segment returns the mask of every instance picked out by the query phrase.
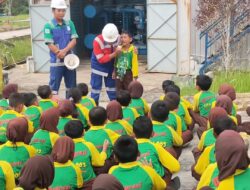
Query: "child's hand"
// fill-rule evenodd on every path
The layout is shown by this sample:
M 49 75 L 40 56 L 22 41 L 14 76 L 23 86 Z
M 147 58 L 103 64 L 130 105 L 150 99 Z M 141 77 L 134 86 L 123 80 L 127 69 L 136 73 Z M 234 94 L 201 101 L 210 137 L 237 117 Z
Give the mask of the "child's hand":
M 101 151 L 106 152 L 107 152 L 107 150 L 109 146 L 109 144 L 110 144 L 108 140 L 106 139 L 103 144 L 103 150 Z
M 112 79 L 116 79 L 116 75 L 115 70 L 112 74 Z
M 51 99 L 55 102 L 59 103 L 61 99 L 60 98 L 58 95 L 53 95 Z
M 149 160 L 149 161 L 145 158 L 140 161 L 143 165 L 148 166 L 152 168 L 153 168 L 152 159 Z
M 121 54 L 122 50 L 122 46 L 118 46 L 115 51 L 116 52 L 116 56 L 117 55 Z
M 137 54 L 138 54 L 138 48 L 136 47 L 134 47 L 134 53 Z

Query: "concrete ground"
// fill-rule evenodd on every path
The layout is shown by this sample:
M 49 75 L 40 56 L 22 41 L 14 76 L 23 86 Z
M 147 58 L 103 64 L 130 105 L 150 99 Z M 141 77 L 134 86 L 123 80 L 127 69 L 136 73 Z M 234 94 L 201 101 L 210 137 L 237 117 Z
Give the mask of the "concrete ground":
M 31 34 L 31 29 L 23 29 L 19 30 L 11 31 L 1 32 L 0 39 L 0 40 L 4 40 L 11 39 L 17 37 L 27 36 Z
M 49 78 L 49 73 L 28 73 L 26 70 L 26 65 L 20 65 L 8 71 L 9 75 L 10 82 L 16 83 L 20 86 L 20 91 L 29 92 L 36 92 L 37 86 L 44 84 L 48 84 Z M 171 75 L 159 73 L 147 73 L 144 66 L 140 66 L 140 76 L 139 81 L 143 84 L 145 92 L 144 93 L 144 97 L 150 104 L 154 101 L 158 99 L 162 94 L 161 85 L 162 81 L 167 79 L 171 79 Z M 191 150 L 198 144 L 198 138 L 196 134 L 194 139 L 189 145 L 189 146 L 184 149 L 180 158 L 181 167 L 181 171 L 176 175 L 180 177 L 181 183 L 181 190 L 190 190 L 194 188 L 197 182 L 192 178 L 190 170 L 191 166 L 194 162 Z M 83 82 L 89 84 L 90 78 L 90 65 L 81 65 L 77 73 L 77 77 L 78 83 Z M 104 90 L 103 90 L 100 101 L 101 106 L 106 106 L 108 99 Z M 63 81 L 60 92 L 60 96 L 62 97 L 64 96 L 65 88 Z M 244 121 L 248 119 L 245 113 L 241 112 Z

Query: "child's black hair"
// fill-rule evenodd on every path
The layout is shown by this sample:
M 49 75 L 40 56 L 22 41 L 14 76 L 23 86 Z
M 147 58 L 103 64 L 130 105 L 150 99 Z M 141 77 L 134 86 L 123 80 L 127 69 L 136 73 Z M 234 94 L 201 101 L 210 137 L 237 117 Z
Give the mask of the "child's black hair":
M 73 88 L 69 90 L 68 94 L 69 100 L 70 100 L 74 103 L 76 104 L 79 103 L 82 97 L 81 92 L 78 88 Z
M 92 125 L 96 126 L 100 126 L 104 125 L 107 119 L 107 114 L 106 110 L 102 107 L 98 106 L 99 107 L 94 107 L 94 108 L 90 110 L 89 115 L 89 119 Z
M 165 102 L 166 100 L 167 106 L 168 106 L 170 111 L 172 111 L 178 108 L 180 101 L 180 97 L 177 93 L 173 92 L 168 92 L 170 93 L 167 93 L 164 99 Z
M 133 38 L 133 35 L 128 31 L 123 29 L 121 32 L 121 35 L 124 34 L 128 35 L 130 38 Z
M 23 95 L 22 95 L 19 93 L 12 93 L 9 97 L 9 105 L 10 107 L 15 108 L 22 104 L 24 104 Z
M 151 109 L 151 115 L 152 119 L 159 122 L 163 122 L 168 118 L 169 110 L 169 109 L 165 101 L 159 100 L 157 101 L 156 101 L 152 104 Z
M 166 86 L 167 87 L 170 85 L 174 85 L 175 84 L 174 81 L 170 80 L 164 80 L 162 83 L 162 89 L 165 93 Z
M 50 86 L 46 85 L 41 85 L 43 86 L 39 86 L 37 91 L 38 95 L 43 99 L 46 99 L 50 98 L 51 94 L 52 94 L 52 90 L 51 90 Z
M 79 83 L 77 86 L 77 87 L 80 91 L 82 96 L 87 96 L 89 92 L 88 87 L 88 85 L 84 83 Z
M 121 106 L 125 106 L 125 107 L 129 106 L 129 105 L 131 101 L 131 97 L 129 91 L 125 90 L 121 90 L 117 92 L 116 99 L 121 105 Z
M 81 121 L 79 120 L 72 120 L 68 122 L 67 122 L 64 128 L 64 130 L 65 134 L 73 139 L 77 138 L 81 138 L 83 136 L 84 128 L 84 127 Z
M 169 93 L 170 92 L 174 92 L 178 94 L 180 97 L 180 90 L 179 86 L 178 86 L 174 84 L 172 85 L 170 85 L 165 88 L 165 94 Z
M 134 122 L 133 127 L 133 131 L 137 139 L 138 138 L 144 138 L 149 139 L 152 135 L 153 130 L 153 126 L 152 121 L 147 117 L 145 116 L 141 116 L 137 118 Z
M 36 94 L 32 93 L 24 93 L 23 95 L 24 105 L 27 107 L 29 107 L 33 105 L 35 101 L 36 102 L 37 101 L 37 97 Z
M 198 75 L 196 78 L 196 86 L 197 86 L 203 91 L 208 91 L 210 88 L 212 84 L 212 78 L 208 77 L 210 76 L 204 75 Z
M 137 160 L 138 152 L 139 154 L 138 145 L 135 139 L 127 135 L 124 135 L 117 139 L 114 146 L 114 153 L 116 157 L 120 163 L 126 163 L 133 162 Z
M 223 116 L 214 121 L 213 126 L 214 133 L 218 136 L 225 130 L 232 130 L 236 131 L 237 129 L 236 125 L 232 119 L 230 117 L 226 116 Z

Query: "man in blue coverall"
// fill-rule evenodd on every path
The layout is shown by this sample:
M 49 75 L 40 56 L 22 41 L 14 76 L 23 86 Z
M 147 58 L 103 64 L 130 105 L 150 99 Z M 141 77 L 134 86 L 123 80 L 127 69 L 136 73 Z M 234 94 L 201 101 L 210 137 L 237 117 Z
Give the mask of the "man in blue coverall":
M 71 20 L 65 20 L 63 19 L 65 15 L 67 7 L 65 0 L 52 0 L 51 5 L 52 10 L 54 18 L 47 23 L 44 28 L 44 34 L 45 42 L 48 46 L 50 50 L 50 80 L 49 84 L 52 90 L 53 95 L 57 95 L 59 90 L 62 77 L 64 77 L 66 88 L 66 96 L 69 89 L 75 87 L 76 87 L 76 70 L 69 70 L 64 64 L 64 58 L 67 54 L 72 53 L 72 49 L 75 47 L 78 36 L 76 32 L 75 26 Z

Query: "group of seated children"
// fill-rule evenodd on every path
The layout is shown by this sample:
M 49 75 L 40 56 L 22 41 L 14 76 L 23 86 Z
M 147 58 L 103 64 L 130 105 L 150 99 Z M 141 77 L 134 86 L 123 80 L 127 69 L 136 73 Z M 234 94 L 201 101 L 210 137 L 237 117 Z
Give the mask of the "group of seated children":
M 181 182 L 178 176 L 181 166 L 178 160 L 182 153 L 182 149 L 189 145 L 193 138 L 195 124 L 197 124 L 197 134 L 200 139 L 198 145 L 192 150 L 195 162 L 192 167 L 190 172 L 194 178 L 198 180 L 197 189 L 242 190 L 250 189 L 248 180 L 250 176 L 249 159 L 247 153 L 247 140 L 250 129 L 249 121 L 242 123 L 240 117 L 237 113 L 237 107 L 233 102 L 236 98 L 236 93 L 233 87 L 227 84 L 221 85 L 218 91 L 218 96 L 209 91 L 213 79 L 205 75 L 199 75 L 196 79 L 196 87 L 198 92 L 194 97 L 193 105 L 181 96 L 181 90 L 173 81 L 165 80 L 162 85 L 164 95 L 149 106 L 146 100 L 142 98 L 143 94 L 143 86 L 139 81 L 135 80 L 128 85 L 127 90 L 117 90 L 117 98 L 107 104 L 106 109 L 95 104 L 94 100 L 88 97 L 88 87 L 85 83 L 78 84 L 76 88 L 70 89 L 68 93 L 69 100 L 54 100 L 50 86 L 44 85 L 39 87 L 37 92 L 41 100 L 33 93 L 20 93 L 16 84 L 7 84 L 3 91 L 3 98 L 0 103 L 0 189 L 32 190 L 37 189 L 45 189 L 54 190 L 58 189 L 111 190 L 135 189 L 148 190 L 180 189 Z

